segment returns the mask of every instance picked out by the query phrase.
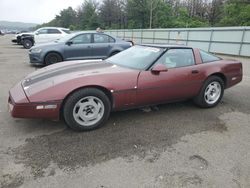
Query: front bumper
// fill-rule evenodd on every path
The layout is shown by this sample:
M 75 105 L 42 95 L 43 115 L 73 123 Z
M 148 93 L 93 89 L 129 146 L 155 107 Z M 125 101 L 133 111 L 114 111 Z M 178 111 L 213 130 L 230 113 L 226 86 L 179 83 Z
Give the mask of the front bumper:
M 13 39 L 11 40 L 13 43 L 17 43 L 17 39 Z
M 29 57 L 31 65 L 32 64 L 36 64 L 43 65 L 44 63 L 43 62 L 43 58 L 41 54 L 39 53 L 33 53 L 29 52 Z
M 29 102 L 28 98 L 26 96 L 22 86 L 21 83 L 19 83 L 9 91 L 9 97 L 8 101 L 9 111 L 12 117 L 17 118 L 43 118 L 50 119 L 59 120 L 60 116 L 61 101 L 57 101 L 39 102 Z
M 21 41 L 21 36 L 17 36 L 17 44 L 22 44 Z

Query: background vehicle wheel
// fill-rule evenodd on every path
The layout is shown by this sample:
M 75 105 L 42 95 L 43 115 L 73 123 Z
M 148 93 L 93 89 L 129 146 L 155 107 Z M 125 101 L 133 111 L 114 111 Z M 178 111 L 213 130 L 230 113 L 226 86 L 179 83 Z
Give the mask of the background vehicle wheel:
M 32 41 L 31 41 L 27 39 L 26 38 L 23 42 L 22 40 L 22 44 L 25 49 L 30 49 L 33 45 Z
M 50 53 L 46 55 L 45 60 L 45 64 L 48 65 L 60 62 L 62 61 L 62 57 L 57 53 Z
M 222 79 L 220 77 L 216 76 L 210 76 L 205 82 L 198 96 L 197 95 L 194 99 L 195 104 L 196 104 L 201 107 L 206 108 L 214 107 L 215 106 L 220 102 L 222 97 L 223 97 L 224 91 L 224 83 Z
M 75 92 L 67 98 L 63 108 L 63 114 L 65 121 L 69 127 L 77 131 L 86 131 L 95 129 L 103 125 L 108 118 L 110 114 L 111 108 L 111 104 L 109 98 L 101 90 L 93 88 L 85 88 L 87 89 L 82 89 Z

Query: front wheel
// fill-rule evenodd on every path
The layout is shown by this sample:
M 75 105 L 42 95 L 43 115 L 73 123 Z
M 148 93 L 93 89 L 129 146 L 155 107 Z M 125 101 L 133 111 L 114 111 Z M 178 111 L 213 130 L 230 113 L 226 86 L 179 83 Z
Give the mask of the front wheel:
M 63 114 L 65 121 L 69 127 L 77 131 L 83 131 L 92 130 L 97 128 L 104 124 L 107 119 L 108 119 L 111 109 L 111 104 L 109 99 L 106 94 L 101 91 L 101 90 L 93 88 L 84 88 L 86 89 L 81 89 L 75 92 L 71 95 L 69 96 L 64 105 L 63 110 Z
M 45 64 L 48 65 L 60 62 L 62 61 L 62 57 L 57 53 L 53 53 L 55 52 L 51 53 L 50 53 L 46 55 L 45 60 Z
M 32 41 L 28 39 L 25 39 L 22 43 L 24 48 L 26 49 L 30 49 L 33 45 Z
M 199 94 L 199 95 L 194 98 L 194 102 L 199 106 L 204 108 L 208 108 L 216 106 L 221 100 L 223 96 L 224 92 L 224 83 L 222 79 L 220 77 L 216 76 L 210 76 L 205 82 Z

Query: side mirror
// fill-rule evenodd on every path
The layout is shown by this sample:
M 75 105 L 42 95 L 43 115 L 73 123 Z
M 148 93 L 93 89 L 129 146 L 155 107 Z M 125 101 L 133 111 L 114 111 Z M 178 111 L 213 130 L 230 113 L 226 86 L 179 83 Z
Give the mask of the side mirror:
M 66 44 L 67 45 L 69 46 L 73 44 L 73 41 L 67 41 Z
M 151 72 L 155 74 L 159 74 L 161 72 L 167 72 L 168 70 L 166 66 L 162 64 L 158 64 L 154 66 L 151 70 Z
M 39 33 L 37 32 L 35 32 L 35 35 L 39 35 Z

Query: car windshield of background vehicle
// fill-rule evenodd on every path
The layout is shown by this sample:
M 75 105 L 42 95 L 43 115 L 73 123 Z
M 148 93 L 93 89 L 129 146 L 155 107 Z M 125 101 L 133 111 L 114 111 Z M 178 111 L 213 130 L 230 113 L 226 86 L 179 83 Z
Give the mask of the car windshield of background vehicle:
M 73 34 L 69 34 L 55 41 L 56 42 L 67 42 L 67 41 L 77 35 Z
M 146 46 L 134 46 L 111 57 L 105 60 L 108 62 L 117 65 L 134 69 L 140 70 L 144 70 L 150 66 L 162 53 L 164 49 Z

